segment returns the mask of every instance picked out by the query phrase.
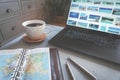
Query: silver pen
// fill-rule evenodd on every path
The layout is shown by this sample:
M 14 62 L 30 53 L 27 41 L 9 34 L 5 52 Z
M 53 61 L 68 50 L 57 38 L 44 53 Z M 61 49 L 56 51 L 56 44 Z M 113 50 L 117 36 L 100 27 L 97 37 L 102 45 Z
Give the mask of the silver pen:
M 91 73 L 87 70 L 74 60 L 70 58 L 67 59 L 69 60 L 75 64 L 82 70 L 92 78 L 95 80 L 96 80 L 96 77 Z
M 66 65 L 71 75 L 73 80 L 75 80 L 75 77 L 72 70 L 68 61 L 67 60 Z

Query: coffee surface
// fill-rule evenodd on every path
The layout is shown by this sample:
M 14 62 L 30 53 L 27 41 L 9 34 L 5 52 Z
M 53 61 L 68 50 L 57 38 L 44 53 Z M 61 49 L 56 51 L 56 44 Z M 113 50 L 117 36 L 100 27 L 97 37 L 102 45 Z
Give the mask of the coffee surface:
M 29 27 L 33 27 L 40 26 L 43 24 L 39 23 L 32 23 L 25 26 Z

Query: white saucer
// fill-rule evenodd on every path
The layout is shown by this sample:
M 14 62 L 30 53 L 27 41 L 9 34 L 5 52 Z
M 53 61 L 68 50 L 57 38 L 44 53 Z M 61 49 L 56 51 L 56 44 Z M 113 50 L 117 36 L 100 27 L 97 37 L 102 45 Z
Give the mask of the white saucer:
M 41 37 L 41 38 L 37 40 L 33 40 L 28 37 L 29 36 L 24 36 L 23 39 L 25 42 L 34 43 L 43 41 L 46 37 L 46 36 L 45 32 Z

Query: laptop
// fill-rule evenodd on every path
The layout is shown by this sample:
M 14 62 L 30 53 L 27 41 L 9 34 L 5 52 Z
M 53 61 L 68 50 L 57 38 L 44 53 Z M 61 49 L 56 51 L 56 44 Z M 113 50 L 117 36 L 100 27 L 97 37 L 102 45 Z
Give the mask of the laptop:
M 111 62 L 115 63 L 120 64 L 120 8 L 118 7 L 118 3 L 120 3 L 120 1 L 118 0 L 113 0 L 115 1 L 109 0 L 111 1 L 101 0 L 103 1 L 97 0 L 72 0 L 70 6 L 68 16 L 66 23 L 66 27 L 56 35 L 50 40 L 49 39 L 49 43 L 58 47 L 65 48 L 63 49 L 68 49 L 72 51 L 79 52 L 77 53 L 88 55 L 94 57 Z

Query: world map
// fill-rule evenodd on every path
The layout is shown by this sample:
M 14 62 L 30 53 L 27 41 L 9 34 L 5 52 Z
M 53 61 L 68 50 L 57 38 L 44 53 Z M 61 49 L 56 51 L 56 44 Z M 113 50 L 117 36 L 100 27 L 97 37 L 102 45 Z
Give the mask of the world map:
M 23 80 L 51 80 L 51 76 L 50 61 L 50 56 L 48 52 L 46 51 L 47 52 L 43 51 L 41 52 L 37 51 L 35 52 L 34 50 L 34 53 L 29 55 L 29 57 L 26 68 L 24 70 L 24 74 L 23 72 L 20 79 Z M 19 55 L 19 53 L 15 53 L 17 54 L 10 54 L 4 55 L 0 55 L 0 80 L 10 80 L 11 77 L 13 72 L 14 72 L 14 69 L 16 65 Z

